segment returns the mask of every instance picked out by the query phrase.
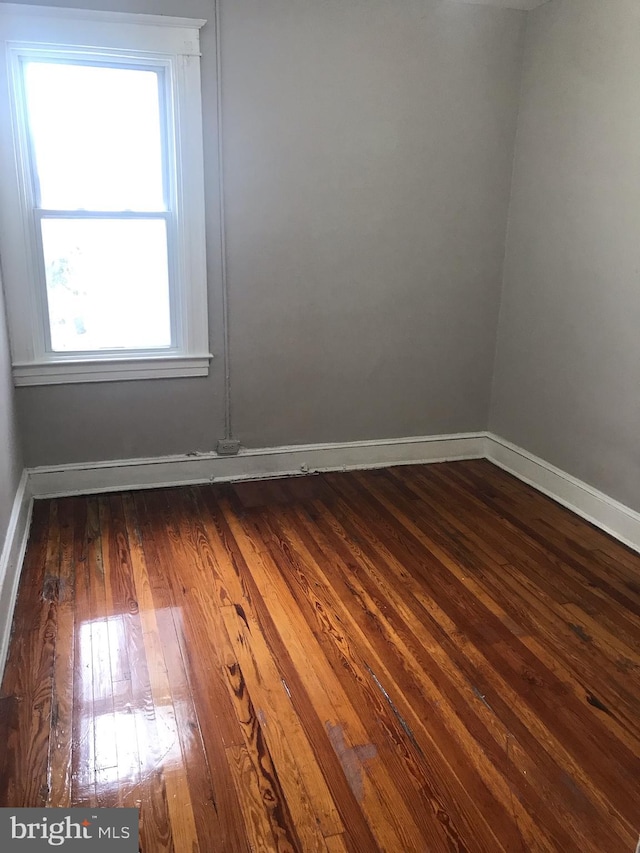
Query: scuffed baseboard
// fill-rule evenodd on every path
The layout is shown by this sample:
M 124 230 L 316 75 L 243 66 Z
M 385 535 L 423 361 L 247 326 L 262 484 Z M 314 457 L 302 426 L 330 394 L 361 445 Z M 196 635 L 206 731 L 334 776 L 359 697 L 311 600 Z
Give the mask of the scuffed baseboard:
M 278 477 L 325 471 L 364 469 L 402 464 L 416 464 L 484 457 L 485 433 L 460 434 L 308 445 L 299 445 L 257 449 L 242 449 L 237 456 L 219 456 L 215 453 L 121 460 L 33 468 L 29 470 L 30 484 L 34 497 L 47 497 L 203 483 Z

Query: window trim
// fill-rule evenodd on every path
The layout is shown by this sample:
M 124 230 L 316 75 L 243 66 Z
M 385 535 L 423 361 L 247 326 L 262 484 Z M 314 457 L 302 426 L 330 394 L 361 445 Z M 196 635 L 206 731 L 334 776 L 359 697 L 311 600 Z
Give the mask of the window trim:
M 5 178 L 0 189 L 0 245 L 11 342 L 15 385 L 31 385 L 208 375 L 210 359 L 207 312 L 207 292 L 199 35 L 204 20 L 126 13 L 111 13 L 0 4 L 0 116 L 5 116 L 0 133 L 0 169 Z M 35 52 L 38 57 L 87 58 L 163 69 L 167 99 L 167 141 L 170 157 L 172 196 L 176 211 L 171 211 L 176 255 L 169 259 L 176 288 L 171 297 L 172 347 L 159 349 L 112 350 L 63 353 L 47 351 L 46 291 L 43 284 L 32 182 L 32 171 L 24 101 L 14 95 L 22 86 L 21 61 Z

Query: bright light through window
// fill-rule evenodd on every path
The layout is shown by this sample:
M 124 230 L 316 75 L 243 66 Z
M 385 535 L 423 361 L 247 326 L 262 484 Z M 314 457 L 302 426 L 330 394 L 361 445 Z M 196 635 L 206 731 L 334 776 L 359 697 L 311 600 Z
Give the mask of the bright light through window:
M 26 62 L 24 68 L 25 85 L 30 129 L 39 184 L 39 205 L 46 209 L 161 211 L 164 203 L 159 86 L 159 75 L 155 71 L 87 65 L 39 62 Z
M 169 347 L 171 340 L 165 221 L 160 220 L 46 219 L 42 221 L 42 233 L 52 349 L 58 352 L 123 348 L 127 349 Z
M 25 94 L 34 161 L 47 294 L 50 343 L 52 352 L 77 352 L 110 349 L 151 349 L 171 347 L 170 295 L 168 270 L 167 225 L 164 218 L 146 219 L 142 215 L 165 211 L 159 75 L 156 71 L 106 66 L 41 62 L 24 63 Z

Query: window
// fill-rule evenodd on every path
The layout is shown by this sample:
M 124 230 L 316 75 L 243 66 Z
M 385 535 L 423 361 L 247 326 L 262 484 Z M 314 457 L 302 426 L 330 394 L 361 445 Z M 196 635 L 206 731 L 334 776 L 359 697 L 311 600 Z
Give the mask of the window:
M 10 324 L 15 383 L 19 385 L 152 377 L 207 375 L 210 356 L 208 350 L 199 51 L 199 21 L 141 15 L 80 12 L 0 5 L 0 36 L 5 54 L 0 79 L 1 140 L 0 245 Z

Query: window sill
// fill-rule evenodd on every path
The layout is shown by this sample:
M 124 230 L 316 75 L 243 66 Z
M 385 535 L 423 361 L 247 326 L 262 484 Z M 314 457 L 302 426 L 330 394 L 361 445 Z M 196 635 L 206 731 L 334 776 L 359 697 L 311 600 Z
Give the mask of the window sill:
M 193 356 L 152 356 L 103 359 L 79 359 L 60 361 L 34 362 L 13 365 L 13 378 L 16 387 L 25 386 L 120 381 L 163 378 L 199 377 L 208 376 L 211 354 Z

